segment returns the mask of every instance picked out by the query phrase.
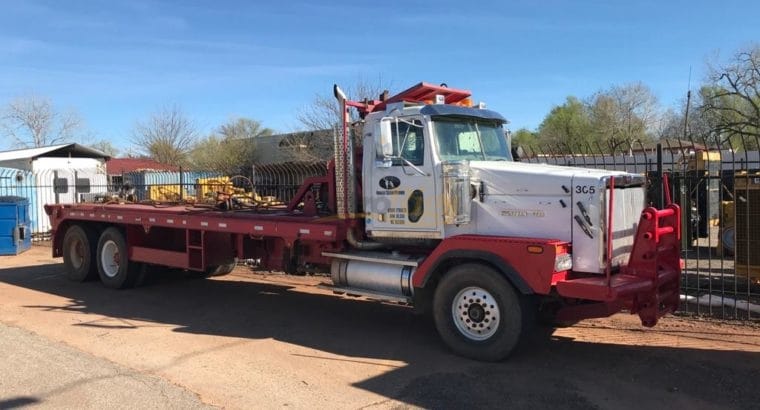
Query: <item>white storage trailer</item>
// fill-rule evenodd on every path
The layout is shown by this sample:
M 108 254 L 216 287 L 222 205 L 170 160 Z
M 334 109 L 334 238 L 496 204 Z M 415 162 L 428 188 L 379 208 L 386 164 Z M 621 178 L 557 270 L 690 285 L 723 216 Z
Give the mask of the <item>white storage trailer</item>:
M 31 172 L 32 178 L 22 182 L 24 192 L 34 191 L 34 195 L 28 197 L 32 223 L 32 234 L 46 234 L 51 228 L 50 223 L 44 212 L 44 204 L 73 203 L 81 202 L 82 194 L 101 193 L 107 192 L 107 178 L 105 162 L 109 157 L 101 151 L 74 143 L 0 152 L 0 167 L 16 169 L 23 173 Z

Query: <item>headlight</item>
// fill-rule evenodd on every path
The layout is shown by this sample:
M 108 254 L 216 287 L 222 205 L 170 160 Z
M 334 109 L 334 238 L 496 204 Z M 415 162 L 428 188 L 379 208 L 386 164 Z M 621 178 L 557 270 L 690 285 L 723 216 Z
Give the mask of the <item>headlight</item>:
M 563 253 L 556 256 L 555 261 L 554 267 L 554 271 L 557 272 L 568 271 L 572 269 L 572 254 Z

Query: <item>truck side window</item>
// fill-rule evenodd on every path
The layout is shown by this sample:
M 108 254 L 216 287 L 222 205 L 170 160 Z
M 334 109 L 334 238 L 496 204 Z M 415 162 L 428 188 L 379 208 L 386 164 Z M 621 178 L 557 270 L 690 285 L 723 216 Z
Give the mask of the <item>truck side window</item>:
M 414 165 L 423 165 L 424 159 L 424 138 L 422 124 L 419 120 L 414 120 L 412 125 L 403 121 L 398 121 L 397 124 L 392 124 L 393 150 L 394 154 L 405 159 Z M 393 159 L 393 165 L 405 165 L 404 161 L 397 159 Z

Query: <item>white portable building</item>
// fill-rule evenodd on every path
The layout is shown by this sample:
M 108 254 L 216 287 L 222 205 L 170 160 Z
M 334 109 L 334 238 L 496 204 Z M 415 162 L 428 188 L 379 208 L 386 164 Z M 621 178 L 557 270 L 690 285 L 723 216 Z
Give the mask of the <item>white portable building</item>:
M 35 148 L 6 151 L 0 152 L 0 167 L 11 168 L 32 172 L 33 180 L 29 182 L 33 187 L 35 194 L 34 198 L 30 198 L 30 211 L 32 218 L 33 234 L 45 234 L 52 228 L 44 211 L 44 204 L 73 203 L 82 201 L 84 197 L 90 194 L 107 192 L 108 188 L 105 161 L 110 157 L 99 150 L 72 143 Z

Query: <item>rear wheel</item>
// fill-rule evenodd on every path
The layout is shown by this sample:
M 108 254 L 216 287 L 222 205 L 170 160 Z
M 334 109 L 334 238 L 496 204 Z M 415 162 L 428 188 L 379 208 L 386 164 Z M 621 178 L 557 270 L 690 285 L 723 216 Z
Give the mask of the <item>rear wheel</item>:
M 451 269 L 442 279 L 435 292 L 433 307 L 435 325 L 442 339 L 457 354 L 477 360 L 496 361 L 506 358 L 519 342 L 524 326 L 524 312 L 526 308 L 515 290 L 501 274 L 489 267 L 478 264 L 464 264 Z
M 128 250 L 125 238 L 119 229 L 111 226 L 102 233 L 98 242 L 97 251 L 97 267 L 100 278 L 104 285 L 111 288 L 118 289 L 128 288 L 134 286 L 141 273 L 142 264 L 128 261 Z
M 93 279 L 97 277 L 98 272 L 95 260 L 97 237 L 91 230 L 78 225 L 73 225 L 67 229 L 62 245 L 63 249 L 63 260 L 67 273 L 67 278 L 73 281 L 80 282 Z

